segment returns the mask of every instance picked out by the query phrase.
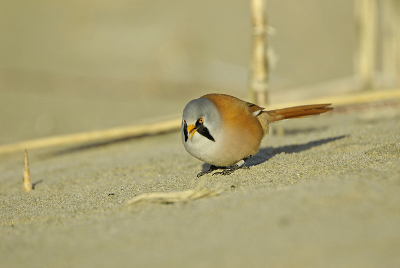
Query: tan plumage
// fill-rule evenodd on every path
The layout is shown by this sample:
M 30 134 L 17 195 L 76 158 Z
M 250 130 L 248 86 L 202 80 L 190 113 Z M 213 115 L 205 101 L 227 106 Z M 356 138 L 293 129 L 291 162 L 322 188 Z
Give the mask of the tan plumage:
M 323 113 L 333 109 L 328 104 L 308 105 L 267 111 L 263 111 L 263 108 L 251 103 L 244 101 L 232 96 L 223 94 L 207 94 L 188 103 L 183 112 L 182 131 L 182 141 L 187 151 L 194 156 L 214 166 L 223 167 L 235 165 L 234 170 L 243 164 L 245 160 L 258 152 L 262 139 L 268 132 L 269 123 L 285 119 L 296 118 Z M 228 174 L 232 172 L 223 172 L 223 174 Z
M 220 156 L 218 160 L 211 164 L 218 166 L 229 166 L 235 164 L 241 160 L 257 153 L 262 139 L 265 133 L 262 123 L 257 117 L 252 116 L 253 110 L 262 109 L 257 106 L 249 106 L 249 103 L 243 101 L 231 96 L 219 94 L 209 94 L 202 97 L 211 100 L 216 106 L 222 117 L 222 122 L 221 127 L 224 132 L 224 137 L 221 144 L 221 149 L 217 152 Z

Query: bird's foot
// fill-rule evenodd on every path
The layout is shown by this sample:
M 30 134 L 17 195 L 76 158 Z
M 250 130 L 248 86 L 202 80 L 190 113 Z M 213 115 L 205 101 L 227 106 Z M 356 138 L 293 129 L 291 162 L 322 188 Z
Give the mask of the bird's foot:
M 209 169 L 205 171 L 203 171 L 197 174 L 197 176 L 198 178 L 202 176 L 210 173 L 216 170 L 220 169 L 221 168 L 213 165 L 211 165 Z
M 203 171 L 197 174 L 197 176 L 198 178 L 202 176 L 210 173 L 214 171 L 219 169 L 223 169 L 223 171 L 214 173 L 211 175 L 229 175 L 233 173 L 235 171 L 239 169 L 248 169 L 250 168 L 244 165 L 246 158 L 238 162 L 234 165 L 229 167 L 223 167 L 212 165 L 211 165 L 209 169 L 205 171 Z
M 212 174 L 215 175 L 229 175 L 236 171 L 236 170 L 244 168 L 244 169 L 248 169 L 250 168 L 244 165 L 238 166 L 240 165 L 236 164 L 232 166 L 224 169 L 224 170 L 220 172 L 216 172 Z

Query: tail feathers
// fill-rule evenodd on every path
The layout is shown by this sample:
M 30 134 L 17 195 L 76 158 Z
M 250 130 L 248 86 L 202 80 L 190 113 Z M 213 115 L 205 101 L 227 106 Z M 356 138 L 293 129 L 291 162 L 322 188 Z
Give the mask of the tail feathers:
M 311 115 L 317 115 L 323 113 L 324 113 L 333 109 L 332 107 L 327 107 L 331 105 L 332 104 L 317 104 L 313 105 L 306 105 L 280 109 L 268 111 L 263 112 L 268 114 L 268 120 L 269 122 L 273 122 L 282 120 L 286 119 L 297 118 L 303 117 Z

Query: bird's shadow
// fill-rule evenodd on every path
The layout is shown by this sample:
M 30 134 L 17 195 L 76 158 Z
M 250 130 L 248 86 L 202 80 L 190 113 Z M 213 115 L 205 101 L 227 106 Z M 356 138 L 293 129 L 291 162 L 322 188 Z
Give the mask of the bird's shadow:
M 281 153 L 296 153 L 304 151 L 316 146 L 318 146 L 341 139 L 347 137 L 347 135 L 340 136 L 329 138 L 317 140 L 302 144 L 296 144 L 277 147 L 276 148 L 272 147 L 267 147 L 261 148 L 257 154 L 246 161 L 246 166 L 255 166 L 265 162 L 268 160 Z M 209 169 L 210 165 L 205 162 L 202 167 L 202 171 L 205 171 Z

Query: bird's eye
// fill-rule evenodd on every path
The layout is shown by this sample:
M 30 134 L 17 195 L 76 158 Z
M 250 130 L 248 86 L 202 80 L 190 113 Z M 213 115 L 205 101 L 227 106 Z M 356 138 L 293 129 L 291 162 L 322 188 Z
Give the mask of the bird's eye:
M 201 124 L 205 121 L 203 120 L 205 119 L 201 118 L 197 121 Z

